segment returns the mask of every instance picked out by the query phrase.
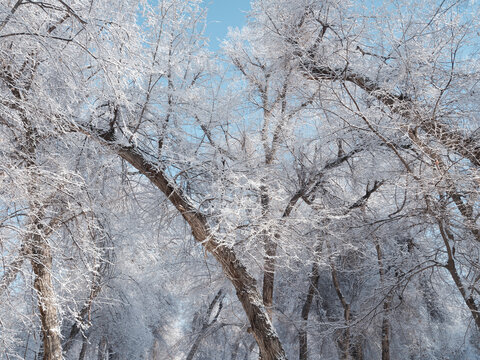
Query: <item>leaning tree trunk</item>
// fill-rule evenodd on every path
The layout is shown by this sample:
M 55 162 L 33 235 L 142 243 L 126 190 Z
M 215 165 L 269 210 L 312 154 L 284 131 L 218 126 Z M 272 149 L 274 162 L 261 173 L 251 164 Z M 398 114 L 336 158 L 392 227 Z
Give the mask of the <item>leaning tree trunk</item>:
M 190 226 L 194 239 L 208 250 L 221 265 L 225 274 L 235 288 L 237 296 L 243 307 L 250 324 L 249 332 L 253 334 L 257 343 L 263 360 L 275 360 L 286 359 L 285 353 L 278 336 L 270 320 L 257 288 L 257 282 L 237 257 L 233 249 L 217 240 L 212 232 L 204 215 L 198 212 L 190 202 L 187 196 L 168 179 L 163 171 L 147 160 L 135 148 L 111 144 L 108 140 L 103 143 L 110 146 L 114 151 L 148 178 L 171 202 Z
M 455 284 L 471 313 L 475 323 L 478 331 L 480 331 L 480 310 L 475 301 L 471 293 L 467 295 L 467 289 L 463 283 L 460 275 L 457 270 L 455 262 L 454 253 L 449 243 L 449 239 L 453 239 L 453 234 L 445 228 L 443 221 L 439 218 L 438 224 L 441 236 L 444 242 L 445 247 L 447 251 L 447 255 L 448 259 L 445 267 L 450 274 Z

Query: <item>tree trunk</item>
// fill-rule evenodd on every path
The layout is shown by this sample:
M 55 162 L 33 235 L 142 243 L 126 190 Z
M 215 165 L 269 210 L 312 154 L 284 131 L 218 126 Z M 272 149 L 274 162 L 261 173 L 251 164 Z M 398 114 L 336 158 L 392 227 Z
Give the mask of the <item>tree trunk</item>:
M 253 334 L 257 343 L 263 360 L 275 360 L 286 359 L 283 348 L 266 310 L 257 288 L 256 281 L 237 257 L 233 249 L 217 240 L 212 232 L 204 215 L 198 212 L 181 190 L 172 183 L 161 170 L 149 162 L 137 151 L 131 147 L 108 144 L 123 158 L 149 179 L 169 200 L 176 208 L 191 228 L 194 239 L 205 247 L 221 265 L 225 274 L 235 288 L 237 296 L 243 307 L 250 324 L 249 332 Z
M 265 230 L 263 235 L 264 239 L 264 262 L 263 293 L 263 302 L 271 321 L 273 320 L 272 316 L 275 273 L 277 250 L 277 244 L 281 237 L 279 233 L 274 229 L 269 232 Z M 303 193 L 303 189 L 294 194 L 294 195 L 290 200 L 285 209 L 282 215 L 282 221 L 289 217 L 297 202 L 301 197 Z M 270 198 L 268 194 L 268 189 L 266 186 L 262 186 L 262 196 L 261 200 L 263 215 L 265 219 L 269 211 Z
M 51 274 L 52 266 L 52 257 L 50 247 L 46 240 L 42 235 L 42 226 L 39 222 L 37 217 L 33 219 L 33 234 L 31 240 L 31 246 L 32 252 L 31 259 L 31 263 L 35 276 L 34 283 L 34 287 L 36 291 L 42 327 L 43 343 L 43 360 L 62 360 L 62 349 L 60 335 L 60 329 Z
M 29 178 L 28 192 L 31 200 L 29 204 L 30 210 L 28 229 L 28 234 L 23 248 L 29 250 L 30 254 L 30 261 L 35 276 L 34 281 L 34 288 L 36 291 L 41 323 L 42 334 L 43 338 L 43 360 L 63 360 L 60 333 L 60 326 L 57 313 L 53 283 L 51 275 L 52 267 L 52 258 L 51 249 L 47 239 L 47 231 L 41 221 L 44 216 L 44 209 L 45 205 L 38 199 L 39 193 L 36 174 L 36 148 L 37 144 L 36 135 L 36 131 L 31 125 L 27 118 L 23 116 L 23 121 L 26 128 L 24 151 L 26 166 L 30 173 Z
M 88 336 L 85 335 L 83 338 L 82 345 L 78 360 L 84 360 L 85 358 L 86 353 L 88 345 Z
M 277 244 L 274 235 L 267 228 L 263 231 L 264 257 L 264 270 L 262 296 L 263 302 L 270 320 L 272 322 L 273 293 L 274 287 L 275 269 Z M 268 219 L 270 199 L 267 186 L 263 185 L 261 188 L 261 195 L 262 215 L 264 220 Z M 264 183 L 267 180 L 263 179 Z
M 390 360 L 390 325 L 388 317 L 389 310 L 389 301 L 385 300 L 383 307 L 384 313 L 382 321 L 382 360 Z
M 336 269 L 332 259 L 331 264 L 331 274 L 333 283 L 338 297 L 342 305 L 344 312 L 344 321 L 345 327 L 343 333 L 340 337 L 337 342 L 342 355 L 341 358 L 343 360 L 350 360 L 350 319 L 351 313 L 350 304 L 346 300 L 341 290 Z
M 392 300 L 392 296 L 388 294 L 385 299 L 383 305 L 382 333 L 382 360 L 390 360 L 390 326 L 389 319 L 390 305 Z M 385 270 L 383 262 L 383 256 L 380 245 L 377 240 L 375 243 L 379 268 L 380 282 L 383 289 L 385 286 Z
M 453 252 L 451 248 L 449 243 L 449 239 L 452 238 L 453 240 L 453 234 L 446 230 L 444 225 L 441 219 L 439 219 L 438 224 L 441 236 L 444 242 L 447 252 L 448 259 L 445 267 L 450 274 L 455 284 L 471 313 L 475 323 L 478 331 L 480 331 L 480 312 L 478 307 L 472 295 L 473 294 L 468 294 L 461 278 L 456 268 Z
M 107 341 L 105 337 L 102 337 L 102 338 L 99 343 L 98 348 L 98 357 L 97 355 L 98 360 L 108 360 L 108 346 Z
M 317 290 L 317 286 L 319 279 L 319 268 L 317 260 L 318 256 L 321 251 L 322 244 L 321 244 L 320 240 L 315 250 L 315 258 L 309 278 L 309 285 L 307 295 L 301 312 L 302 322 L 299 331 L 299 360 L 308 360 L 308 338 L 307 331 L 308 319 L 311 307 L 315 293 Z
M 274 289 L 276 254 L 277 245 L 275 241 L 269 240 L 265 240 L 265 244 L 264 249 L 265 252 L 264 257 L 264 266 L 263 289 L 263 302 L 270 320 L 271 322 L 273 318 L 272 310 L 273 308 L 273 295 Z
M 354 345 L 352 348 L 352 358 L 355 360 L 362 360 L 364 359 L 363 352 L 363 348 L 362 339 L 359 337 L 357 337 Z

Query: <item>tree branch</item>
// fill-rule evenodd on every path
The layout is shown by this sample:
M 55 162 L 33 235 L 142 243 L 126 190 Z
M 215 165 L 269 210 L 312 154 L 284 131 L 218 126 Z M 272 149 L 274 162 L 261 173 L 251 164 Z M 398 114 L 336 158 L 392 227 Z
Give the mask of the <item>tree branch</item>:
M 466 136 L 459 132 L 449 128 L 446 124 L 440 122 L 434 117 L 428 116 L 428 114 L 419 114 L 415 110 L 415 103 L 413 99 L 403 94 L 395 94 L 382 88 L 379 84 L 367 77 L 353 71 L 347 67 L 334 69 L 330 67 L 317 64 L 310 56 L 304 55 L 302 59 L 301 70 L 308 79 L 319 81 L 328 80 L 352 83 L 360 88 L 387 106 L 392 112 L 417 123 L 419 127 L 429 135 L 434 137 L 442 144 L 449 149 L 467 159 L 475 166 L 480 167 L 480 145 L 476 139 Z

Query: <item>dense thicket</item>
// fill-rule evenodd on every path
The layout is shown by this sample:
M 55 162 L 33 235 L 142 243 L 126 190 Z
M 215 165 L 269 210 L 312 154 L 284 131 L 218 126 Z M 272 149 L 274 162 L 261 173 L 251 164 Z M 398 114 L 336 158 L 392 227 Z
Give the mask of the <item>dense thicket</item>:
M 4 0 L 0 9 L 0 357 L 7 359 L 294 359 L 471 359 L 479 357 L 480 305 L 480 107 L 479 6 L 471 1 L 375 2 L 296 0 L 254 0 L 245 27 L 231 30 L 218 53 L 211 52 L 204 34 L 206 9 L 200 0 L 114 1 L 95 0 L 51 1 Z

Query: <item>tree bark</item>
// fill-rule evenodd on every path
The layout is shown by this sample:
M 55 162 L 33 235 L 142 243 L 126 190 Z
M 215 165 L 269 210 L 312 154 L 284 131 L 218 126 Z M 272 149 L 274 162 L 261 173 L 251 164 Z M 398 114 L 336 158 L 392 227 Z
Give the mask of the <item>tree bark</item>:
M 79 354 L 79 356 L 78 360 L 84 360 L 85 358 L 86 353 L 88 346 L 88 336 L 85 335 L 83 338 L 81 350 Z
M 42 235 L 42 224 L 40 224 L 38 218 L 35 217 L 33 221 L 33 234 L 31 240 L 31 247 L 32 251 L 31 258 L 31 263 L 35 276 L 34 283 L 34 287 L 36 291 L 42 328 L 43 342 L 43 360 L 59 360 L 63 359 L 60 335 L 60 329 L 51 274 L 52 266 L 52 259 L 51 250 L 49 245 Z
M 115 145 L 105 141 L 105 145 L 109 145 L 115 152 L 143 174 L 160 190 L 175 207 L 190 226 L 194 239 L 205 247 L 221 265 L 225 274 L 235 288 L 237 296 L 243 307 L 250 324 L 250 330 L 258 345 L 263 360 L 275 360 L 286 359 L 285 353 L 277 334 L 270 320 L 257 288 L 256 281 L 237 257 L 233 249 L 217 240 L 209 227 L 206 217 L 195 209 L 183 192 L 170 181 L 163 172 L 145 159 L 135 148 Z
M 311 307 L 315 293 L 317 290 L 317 286 L 319 279 L 319 266 L 317 260 L 318 256 L 321 251 L 322 243 L 319 241 L 317 246 L 315 250 L 316 255 L 309 278 L 309 285 L 307 295 L 301 312 L 302 322 L 299 331 L 299 360 L 308 360 L 308 335 L 307 331 L 308 319 Z
M 382 360 L 390 360 L 390 328 L 389 317 L 390 307 L 392 299 L 391 295 L 387 294 L 386 298 L 384 300 L 383 307 L 382 332 Z M 377 240 L 375 244 L 376 249 L 379 268 L 380 282 L 383 288 L 385 285 L 385 270 L 383 262 L 383 256 L 380 245 Z
M 31 253 L 29 241 L 29 235 L 27 235 L 25 239 L 22 240 L 22 245 L 19 251 L 18 257 L 7 266 L 3 276 L 0 283 L 0 297 L 15 279 L 26 259 Z M 56 228 L 60 221 L 59 216 L 50 221 L 47 227 L 42 229 L 42 236 L 45 238 L 49 236 Z
M 30 174 L 28 192 L 31 199 L 29 205 L 30 211 L 27 237 L 25 247 L 30 253 L 30 262 L 35 276 L 34 281 L 34 288 L 36 291 L 41 323 L 42 334 L 43 338 L 43 360 L 63 360 L 60 333 L 60 325 L 57 313 L 54 289 L 51 275 L 52 267 L 52 258 L 51 249 L 47 239 L 47 235 L 48 231 L 41 222 L 44 216 L 44 206 L 38 198 L 37 178 L 36 177 L 36 131 L 31 125 L 29 120 L 23 115 L 23 121 L 26 128 L 24 151 L 24 155 L 27 169 Z
M 333 283 L 338 297 L 341 303 L 342 307 L 344 311 L 344 321 L 345 327 L 341 336 L 337 342 L 341 351 L 342 356 L 341 357 L 342 360 L 350 360 L 350 319 L 351 313 L 350 304 L 346 300 L 341 290 L 339 281 L 335 266 L 332 259 L 330 264 L 331 268 L 331 274 Z
M 98 348 L 98 352 L 97 359 L 100 360 L 108 360 L 108 346 L 107 341 L 105 337 L 102 337 L 102 338 L 99 343 Z
M 475 323 L 478 331 L 480 331 L 480 312 L 475 300 L 471 294 L 467 294 L 467 291 L 459 274 L 456 268 L 455 261 L 452 249 L 449 243 L 449 240 L 453 235 L 445 229 L 445 227 L 441 219 L 439 219 L 438 224 L 441 236 L 444 242 L 447 252 L 448 259 L 445 267 L 450 274 L 455 284 L 471 313 Z
M 262 296 L 263 302 L 270 320 L 272 322 L 273 293 L 274 289 L 275 272 L 276 256 L 277 244 L 276 242 L 277 234 L 273 235 L 269 230 L 265 229 L 263 232 L 264 254 L 264 270 Z M 270 197 L 268 193 L 268 189 L 266 185 L 261 186 L 261 194 L 262 216 L 267 221 L 270 208 Z

